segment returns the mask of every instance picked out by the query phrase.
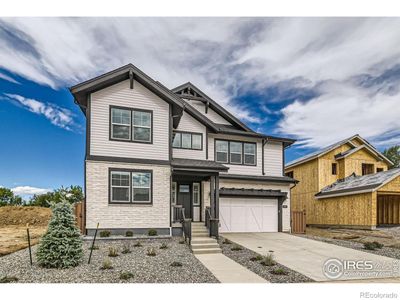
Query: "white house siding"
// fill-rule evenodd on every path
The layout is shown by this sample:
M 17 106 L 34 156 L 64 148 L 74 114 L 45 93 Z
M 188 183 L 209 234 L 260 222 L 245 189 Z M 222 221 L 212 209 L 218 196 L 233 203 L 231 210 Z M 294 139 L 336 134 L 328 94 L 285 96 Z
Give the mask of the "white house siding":
M 90 154 L 96 156 L 131 157 L 147 159 L 168 160 L 169 158 L 168 148 L 169 134 L 169 104 L 160 98 L 135 80 L 134 85 L 134 89 L 130 89 L 129 80 L 122 82 L 93 93 L 91 95 L 90 138 L 91 142 L 90 147 Z M 110 112 L 110 105 L 150 110 L 153 110 L 153 143 L 151 144 L 109 140 L 109 130 L 110 122 L 109 118 Z
M 256 153 L 256 162 L 257 162 L 256 166 L 241 165 L 229 164 L 224 164 L 229 167 L 228 174 L 252 175 L 257 175 L 262 176 L 262 148 L 261 139 L 257 139 L 246 137 L 231 135 L 226 135 L 218 134 L 220 135 L 209 134 L 209 147 L 208 151 L 210 156 L 208 156 L 209 160 L 214 160 L 215 151 L 214 147 L 215 147 L 214 139 L 219 139 L 232 140 L 244 142 L 257 142 Z
M 282 231 L 286 232 L 290 231 L 290 184 L 282 184 L 264 183 L 257 181 L 248 181 L 232 180 L 220 179 L 219 185 L 221 189 L 222 187 L 229 188 L 262 189 L 269 189 L 280 190 L 287 193 L 287 199 L 283 203 L 283 207 L 285 204 L 288 208 L 283 208 L 282 217 Z
M 86 229 L 95 229 L 98 221 L 100 228 L 114 229 L 135 228 L 169 228 L 170 224 L 170 195 L 168 191 L 170 190 L 170 179 L 171 171 L 170 166 L 134 164 L 91 161 L 86 161 Z M 137 205 L 129 204 L 109 204 L 109 168 L 134 169 L 140 169 L 153 170 L 153 203 Z
M 197 133 L 202 133 L 203 145 L 202 150 L 197 150 L 179 149 L 173 148 L 173 158 L 180 158 L 199 159 L 206 160 L 206 150 L 205 152 L 206 146 L 206 127 L 200 123 L 188 114 L 185 111 L 178 126 L 177 131 L 187 131 Z
M 278 142 L 269 142 L 271 141 L 267 142 L 264 148 L 264 158 L 265 164 L 264 168 L 265 172 L 265 175 L 270 176 L 282 176 L 283 174 L 283 147 L 282 143 Z
M 215 123 L 219 124 L 232 125 L 229 121 L 224 118 L 219 114 L 217 112 L 210 108 L 209 107 L 206 114 L 205 109 L 205 104 L 199 101 L 193 100 L 183 99 L 187 102 L 192 106 L 198 111 L 208 118 L 210 120 Z

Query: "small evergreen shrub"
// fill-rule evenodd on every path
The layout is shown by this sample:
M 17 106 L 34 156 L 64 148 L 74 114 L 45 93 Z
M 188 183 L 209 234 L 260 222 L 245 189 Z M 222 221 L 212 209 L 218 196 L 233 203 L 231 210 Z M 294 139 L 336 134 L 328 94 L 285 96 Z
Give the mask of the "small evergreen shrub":
M 110 231 L 106 230 L 100 232 L 100 237 L 104 238 L 105 237 L 110 237 L 111 233 Z
M 0 283 L 7 283 L 18 282 L 18 278 L 14 276 L 5 276 L 0 279 Z
M 182 267 L 183 266 L 182 263 L 174 261 L 175 262 L 173 262 L 169 265 L 172 267 Z
M 99 246 L 95 245 L 94 246 L 90 246 L 89 249 L 90 250 L 99 250 Z
M 164 242 L 163 242 L 160 247 L 160 249 L 168 249 L 168 247 L 166 243 Z
M 263 260 L 263 256 L 259 255 L 253 257 L 252 258 L 251 256 L 250 261 L 259 261 Z
M 268 253 L 267 255 L 263 257 L 262 261 L 259 263 L 265 266 L 272 266 L 276 265 L 276 262 L 275 262 L 273 253 Z
M 288 275 L 288 272 L 286 271 L 282 268 L 277 268 L 270 271 L 270 273 L 274 275 Z
M 125 236 L 128 237 L 132 237 L 133 236 L 133 232 L 131 231 L 126 231 Z
M 374 244 L 376 249 L 381 249 L 385 246 L 383 244 L 376 241 L 374 241 L 373 244 Z
M 179 244 L 184 244 L 185 242 L 185 240 L 184 239 L 180 239 L 179 242 Z
M 62 201 L 51 205 L 52 211 L 52 216 L 48 226 L 47 232 L 45 233 L 40 242 L 36 255 L 39 265 L 46 268 L 67 268 L 77 266 L 80 262 L 83 255 L 83 245 L 79 230 L 76 225 L 75 217 L 73 211 L 72 205 L 66 201 L 65 195 L 62 195 Z
M 157 230 L 153 229 L 149 229 L 148 232 L 148 236 L 157 236 L 158 234 L 157 235 Z
M 152 257 L 157 255 L 157 254 L 154 248 L 148 248 L 147 251 L 147 256 L 152 256 Z
M 119 256 L 119 255 L 116 248 L 114 247 L 109 247 L 109 251 L 108 256 L 111 257 L 115 257 Z
M 226 239 L 224 239 L 223 242 L 223 244 L 232 244 L 232 242 L 230 240 Z
M 122 254 L 126 254 L 131 253 L 130 246 L 129 244 L 125 244 L 124 243 L 123 248 L 121 252 Z
M 123 271 L 123 273 L 122 271 L 119 278 L 122 280 L 128 280 L 134 277 L 134 276 L 135 275 L 130 272 Z
M 240 246 L 236 245 L 232 247 L 231 250 L 234 251 L 239 251 L 243 250 Z
M 105 259 L 102 264 L 102 267 L 99 269 L 104 270 L 108 270 L 113 269 L 112 263 L 111 263 L 110 259 Z
M 142 245 L 140 241 L 139 241 L 133 245 L 135 246 L 133 247 L 142 247 Z

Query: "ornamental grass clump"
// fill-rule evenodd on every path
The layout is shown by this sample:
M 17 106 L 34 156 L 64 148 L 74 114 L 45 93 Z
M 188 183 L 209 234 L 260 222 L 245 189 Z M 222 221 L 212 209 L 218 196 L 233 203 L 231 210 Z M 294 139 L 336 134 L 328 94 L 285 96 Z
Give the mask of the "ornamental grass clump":
M 72 205 L 66 201 L 65 195 L 62 196 L 62 201 L 51 205 L 52 211 L 52 217 L 49 223 L 47 231 L 41 240 L 36 254 L 39 265 L 46 268 L 68 268 L 78 266 L 83 255 L 82 241 L 79 230 L 76 225 L 75 218 Z

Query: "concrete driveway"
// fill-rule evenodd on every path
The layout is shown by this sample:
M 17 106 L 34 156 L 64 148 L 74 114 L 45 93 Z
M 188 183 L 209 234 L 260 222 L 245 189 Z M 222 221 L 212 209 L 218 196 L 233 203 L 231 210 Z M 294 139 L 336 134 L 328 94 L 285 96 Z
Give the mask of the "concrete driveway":
M 284 233 L 224 233 L 222 236 L 234 242 L 262 255 L 266 255 L 270 250 L 274 251 L 275 260 L 279 263 L 307 276 L 316 281 L 346 280 L 400 277 L 399 268 L 400 264 L 399 260 L 334 245 L 305 238 L 299 237 Z M 348 268 L 344 267 L 343 261 L 360 261 L 357 271 L 350 267 Z M 327 260 L 332 258 L 339 259 L 323 266 Z M 329 279 L 325 274 L 324 268 L 331 275 Z

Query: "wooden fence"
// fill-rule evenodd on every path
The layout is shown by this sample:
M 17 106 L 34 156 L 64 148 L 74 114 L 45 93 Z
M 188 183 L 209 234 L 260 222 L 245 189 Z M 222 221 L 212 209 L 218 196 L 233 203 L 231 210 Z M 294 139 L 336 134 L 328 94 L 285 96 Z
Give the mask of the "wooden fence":
M 84 228 L 83 213 L 84 215 L 83 208 L 83 203 L 81 202 L 77 202 L 79 203 L 75 203 L 74 207 L 74 211 L 78 228 L 79 228 L 82 234 L 84 233 Z
M 306 214 L 305 210 L 301 211 L 292 211 L 291 214 L 291 225 L 292 233 L 300 234 L 304 234 L 306 231 Z

